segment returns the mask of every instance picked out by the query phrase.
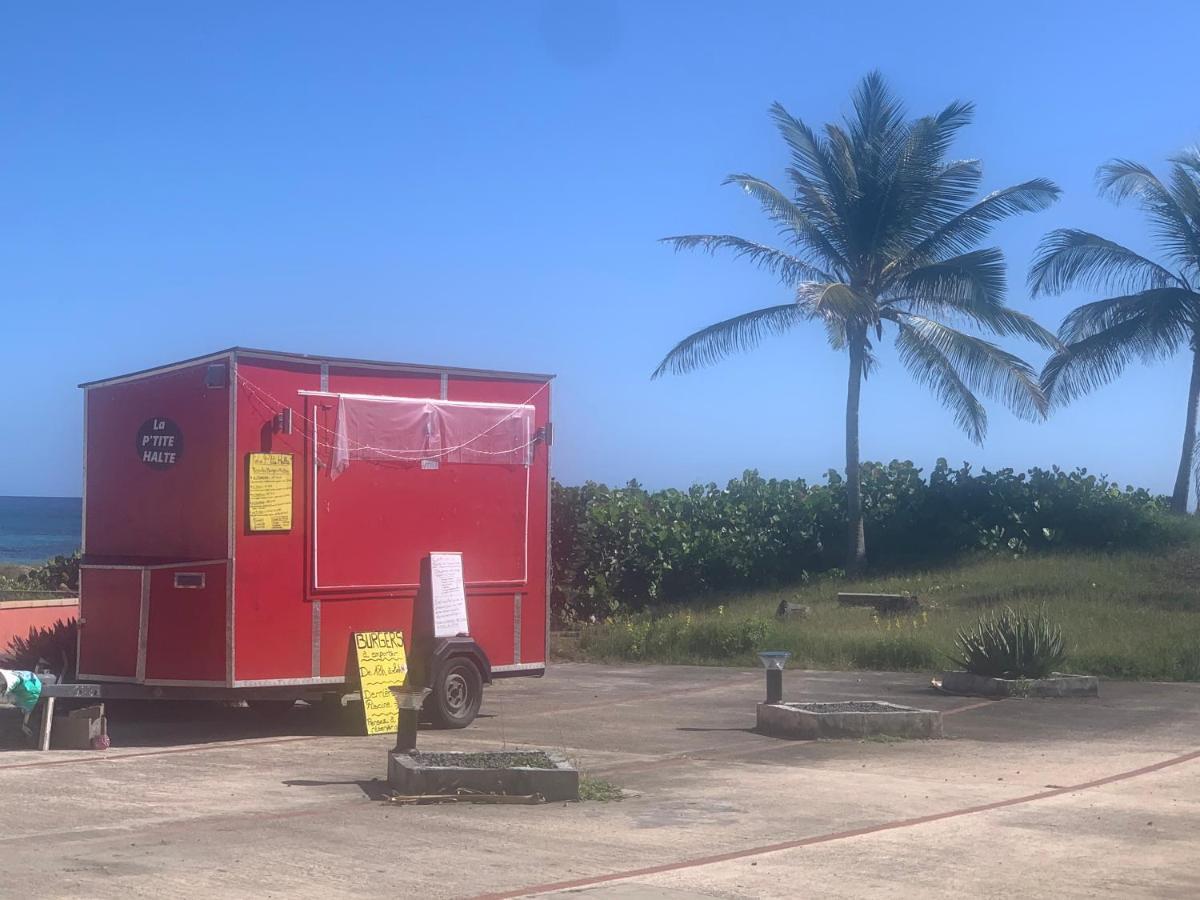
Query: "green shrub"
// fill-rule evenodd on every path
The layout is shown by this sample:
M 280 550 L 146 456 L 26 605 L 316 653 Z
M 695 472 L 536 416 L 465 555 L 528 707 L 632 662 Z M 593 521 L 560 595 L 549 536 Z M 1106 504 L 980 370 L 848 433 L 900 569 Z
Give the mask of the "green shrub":
M 1035 678 L 1044 677 L 1062 666 L 1066 653 L 1061 627 L 1050 621 L 1043 609 L 1036 612 L 1018 611 L 1008 607 L 998 613 L 986 615 L 972 628 L 959 630 L 957 637 L 955 662 L 972 674 L 987 677 L 1012 678 Z
M 76 553 L 69 556 L 59 555 L 36 567 L 22 574 L 0 579 L 0 589 L 16 591 L 78 591 L 80 555 Z
M 845 567 L 845 484 L 838 472 L 829 471 L 825 484 L 809 485 L 805 480 L 767 479 L 749 470 L 723 487 L 711 484 L 649 492 L 635 481 L 619 489 L 591 482 L 573 488 L 554 483 L 552 497 L 553 609 L 561 622 L 585 622 L 670 604 L 709 592 L 742 590 L 805 582 L 811 574 L 834 572 Z M 912 462 L 864 463 L 862 469 L 866 539 L 871 562 L 881 568 L 938 566 L 968 551 L 1009 557 L 1060 549 L 1112 550 L 1156 547 L 1184 538 L 1191 524 L 1167 515 L 1164 498 L 1077 470 L 1034 469 L 1022 474 L 1009 469 L 973 473 L 969 465 L 954 469 L 941 459 L 926 478 Z

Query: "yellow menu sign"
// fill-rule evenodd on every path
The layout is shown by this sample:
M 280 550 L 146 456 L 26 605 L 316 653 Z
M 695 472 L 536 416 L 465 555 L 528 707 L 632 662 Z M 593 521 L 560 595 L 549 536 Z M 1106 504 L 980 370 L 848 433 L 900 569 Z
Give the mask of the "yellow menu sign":
M 249 528 L 251 532 L 272 531 L 289 531 L 292 527 L 292 458 L 291 454 L 251 453 L 249 457 L 248 480 Z
M 398 726 L 398 707 L 388 688 L 403 685 L 407 675 L 407 666 L 403 635 L 401 631 L 376 631 L 372 632 L 357 632 L 353 635 L 367 734 L 396 733 Z

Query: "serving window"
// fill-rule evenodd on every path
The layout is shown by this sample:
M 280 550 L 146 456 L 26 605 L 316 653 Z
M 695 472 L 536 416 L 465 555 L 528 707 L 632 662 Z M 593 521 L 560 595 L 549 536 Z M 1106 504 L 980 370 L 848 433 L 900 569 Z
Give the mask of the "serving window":
M 431 551 L 458 550 L 464 554 L 464 576 L 468 585 L 519 585 L 527 580 L 529 477 L 534 441 L 532 407 L 525 405 L 470 403 L 352 395 L 321 394 L 307 397 L 314 465 L 309 490 L 312 514 L 312 582 L 316 592 L 416 587 L 421 559 Z

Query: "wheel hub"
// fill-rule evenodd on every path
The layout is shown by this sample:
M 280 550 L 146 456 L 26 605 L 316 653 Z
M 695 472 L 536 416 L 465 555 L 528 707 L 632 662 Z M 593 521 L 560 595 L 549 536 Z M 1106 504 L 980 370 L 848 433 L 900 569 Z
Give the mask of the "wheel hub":
M 466 680 L 459 673 L 451 673 L 445 680 L 445 698 L 447 707 L 456 714 L 465 709 L 468 703 L 469 692 Z

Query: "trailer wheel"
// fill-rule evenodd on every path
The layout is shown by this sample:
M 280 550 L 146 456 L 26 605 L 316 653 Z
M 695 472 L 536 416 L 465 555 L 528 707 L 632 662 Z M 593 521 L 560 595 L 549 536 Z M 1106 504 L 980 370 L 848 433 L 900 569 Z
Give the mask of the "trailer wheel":
M 470 659 L 460 657 L 448 659 L 440 668 L 435 677 L 432 691 L 426 703 L 426 709 L 434 725 L 443 728 L 465 728 L 476 718 L 482 699 L 482 679 L 479 671 Z

